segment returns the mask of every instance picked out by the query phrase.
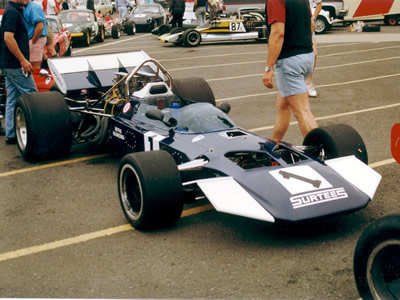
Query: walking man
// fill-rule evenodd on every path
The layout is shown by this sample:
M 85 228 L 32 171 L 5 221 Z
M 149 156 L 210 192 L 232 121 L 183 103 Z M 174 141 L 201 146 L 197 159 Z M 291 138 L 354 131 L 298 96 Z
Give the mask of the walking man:
M 318 126 L 311 112 L 310 107 L 307 90 L 306 79 L 311 73 L 313 69 L 314 59 L 311 36 L 311 14 L 309 0 L 266 0 L 267 23 L 270 28 L 270 33 L 268 47 L 268 55 L 264 74 L 262 79 L 264 86 L 273 89 L 273 76 L 276 72 L 278 90 L 279 90 L 277 102 L 277 116 L 272 136 L 273 140 L 280 142 L 289 127 L 291 114 L 292 111 L 296 118 L 303 136 Z
M 121 20 L 124 20 L 128 13 L 128 7 L 134 8 L 132 7 L 134 7 L 130 2 L 129 0 L 116 0 L 115 3 L 116 10 L 119 14 Z
M 32 70 L 32 66 L 29 60 L 29 40 L 26 25 L 23 14 L 23 6 L 27 5 L 27 0 L 10 0 L 5 10 L 0 28 L 0 67 L 5 78 L 7 94 L 5 119 L 6 135 L 6 144 L 16 144 L 14 112 L 17 98 L 22 94 L 27 93 L 38 92 L 31 74 Z

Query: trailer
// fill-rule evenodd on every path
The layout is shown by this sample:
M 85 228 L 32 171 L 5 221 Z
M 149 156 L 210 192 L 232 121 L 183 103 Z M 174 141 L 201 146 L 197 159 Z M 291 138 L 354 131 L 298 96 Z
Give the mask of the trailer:
M 400 18 L 400 0 L 344 0 L 344 7 L 348 10 L 348 14 L 344 18 L 344 22 L 348 23 L 356 21 L 382 21 L 388 25 L 398 25 Z

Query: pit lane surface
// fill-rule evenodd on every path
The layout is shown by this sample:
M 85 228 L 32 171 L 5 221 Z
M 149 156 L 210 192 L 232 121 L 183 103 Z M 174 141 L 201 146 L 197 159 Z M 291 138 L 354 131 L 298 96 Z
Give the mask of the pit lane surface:
M 216 213 L 205 201 L 186 208 L 184 216 L 175 227 L 151 232 L 134 231 L 127 223 L 119 206 L 116 182 L 119 157 L 104 155 L 93 156 L 85 147 L 75 147 L 69 157 L 64 160 L 33 164 L 26 163 L 21 158 L 16 146 L 4 146 L 4 136 L 0 138 L 0 297 L 135 298 L 206 298 L 355 299 L 359 298 L 354 282 L 352 270 L 352 256 L 357 239 L 365 227 L 379 217 L 400 210 L 399 203 L 400 168 L 390 157 L 390 128 L 400 120 L 399 84 L 400 72 L 399 39 L 400 27 L 382 27 L 382 34 L 350 33 L 339 27 L 327 35 L 319 36 L 319 58 L 314 78 L 319 97 L 311 100 L 312 110 L 320 125 L 346 123 L 356 128 L 364 139 L 368 150 L 370 163 L 384 177 L 374 199 L 366 209 L 350 215 L 336 217 L 287 229 L 281 229 L 267 223 Z M 94 44 L 89 48 L 75 48 L 72 55 L 85 55 L 142 49 L 161 62 L 174 77 L 202 76 L 210 83 L 218 101 L 228 101 L 232 107 L 230 115 L 237 125 L 261 135 L 270 136 L 275 118 L 276 89 L 270 91 L 262 86 L 261 78 L 267 53 L 267 45 L 253 42 L 235 43 L 205 44 L 197 48 L 184 48 L 161 44 L 151 35 L 139 34 L 133 37 L 124 36 L 116 42 L 110 39 L 103 44 Z M 302 140 L 298 126 L 294 123 L 287 132 L 285 140 L 294 144 L 301 144 Z

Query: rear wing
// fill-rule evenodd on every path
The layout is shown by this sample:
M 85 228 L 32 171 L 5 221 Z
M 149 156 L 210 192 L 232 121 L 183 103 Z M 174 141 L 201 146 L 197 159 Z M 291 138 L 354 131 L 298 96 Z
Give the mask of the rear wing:
M 120 53 L 74 57 L 48 59 L 48 64 L 52 75 L 60 91 L 65 94 L 68 91 L 86 89 L 106 89 L 112 86 L 117 72 L 128 73 L 145 61 L 151 59 L 149 55 L 143 51 L 135 51 Z

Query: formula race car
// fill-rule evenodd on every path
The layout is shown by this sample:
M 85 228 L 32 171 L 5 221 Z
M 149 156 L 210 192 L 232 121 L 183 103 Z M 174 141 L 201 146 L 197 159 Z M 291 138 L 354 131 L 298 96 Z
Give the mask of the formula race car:
M 267 30 L 265 19 L 261 13 L 254 11 L 250 11 L 246 10 L 244 13 L 239 10 L 238 14 L 230 17 L 231 18 L 218 18 L 214 20 L 208 21 L 204 24 L 196 28 L 189 29 L 171 32 L 167 34 L 163 34 L 158 38 L 164 43 L 173 43 L 176 45 L 184 44 L 185 46 L 192 47 L 198 46 L 202 42 L 228 41 L 237 40 L 249 40 L 268 41 Z
M 295 222 L 355 211 L 365 207 L 373 197 L 382 177 L 366 165 L 368 158 L 364 143 L 358 133 L 348 125 L 333 125 L 312 130 L 305 138 L 303 146 L 294 146 L 287 143 L 277 143 L 270 139 L 254 135 L 240 128 L 228 117 L 229 105 L 222 103 L 217 107 L 213 92 L 207 82 L 200 78 L 175 79 L 157 62 L 142 51 L 125 53 L 55 59 L 49 59 L 49 65 L 60 92 L 37 93 L 22 95 L 17 101 L 15 112 L 17 142 L 21 154 L 26 160 L 33 161 L 65 156 L 70 150 L 72 144 L 85 142 L 95 147 L 102 148 L 110 144 L 118 151 L 129 154 L 122 159 L 118 174 L 118 187 L 121 206 L 128 221 L 136 228 L 148 228 L 173 224 L 180 218 L 184 202 L 194 201 L 200 197 L 206 197 L 218 211 L 271 222 Z

